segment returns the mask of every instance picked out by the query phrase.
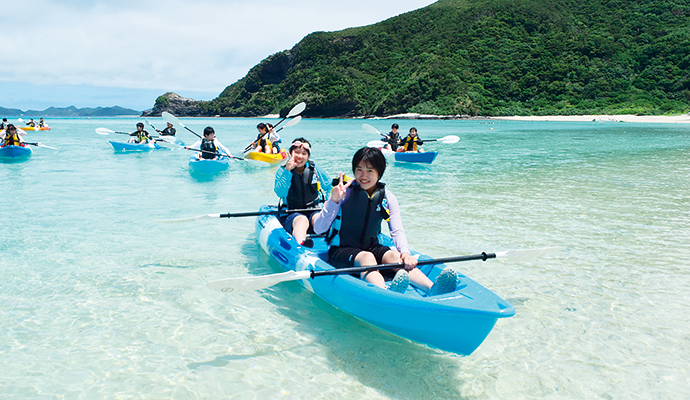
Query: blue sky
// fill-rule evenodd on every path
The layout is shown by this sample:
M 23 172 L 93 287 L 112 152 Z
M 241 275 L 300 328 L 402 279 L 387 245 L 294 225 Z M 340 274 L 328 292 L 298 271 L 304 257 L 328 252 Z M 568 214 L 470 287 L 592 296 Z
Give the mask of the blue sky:
M 21 17 L 8 19 L 20 23 L 4 26 L 0 39 L 0 47 L 4 60 L 0 65 L 0 107 L 41 110 L 50 106 L 65 107 L 73 105 L 77 107 L 118 106 L 140 110 L 151 108 L 156 97 L 168 91 L 199 100 L 212 100 L 228 85 L 243 77 L 249 69 L 269 55 L 292 47 L 308 34 L 315 31 L 334 31 L 356 26 L 368 25 L 434 3 L 428 0 L 333 1 L 329 0 L 284 1 L 270 0 L 145 0 L 137 1 L 25 0 L 3 4 L 1 15 Z

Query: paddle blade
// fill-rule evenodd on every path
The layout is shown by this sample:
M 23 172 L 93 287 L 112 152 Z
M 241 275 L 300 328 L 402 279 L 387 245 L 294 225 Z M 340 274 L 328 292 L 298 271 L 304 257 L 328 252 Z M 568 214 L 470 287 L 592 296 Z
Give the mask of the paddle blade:
M 306 104 L 305 102 L 301 102 L 291 109 L 287 116 L 288 118 L 301 114 L 306 108 Z
M 179 219 L 161 220 L 155 220 L 155 222 L 164 223 L 179 223 L 195 221 L 203 219 L 207 219 L 220 218 L 220 214 L 204 214 L 206 215 L 202 215 L 194 217 L 183 218 Z
M 206 286 L 214 290 L 225 292 L 252 291 L 266 288 L 282 282 L 307 279 L 311 276 L 311 271 L 290 271 L 282 273 L 260 276 L 252 276 L 233 278 L 229 278 L 206 283 Z
M 515 250 L 511 250 L 500 252 L 495 253 L 497 258 L 508 258 L 514 261 L 519 261 L 530 260 L 552 254 L 557 251 L 562 249 L 562 247 L 547 247 L 549 248 Z
M 285 124 L 285 128 L 296 125 L 297 124 L 301 121 L 302 117 L 301 116 L 297 116 L 289 121 L 289 122 Z
M 367 147 L 374 147 L 378 148 L 385 147 L 387 143 L 383 142 L 379 140 L 375 140 L 367 143 Z
M 95 129 L 96 133 L 101 135 L 105 135 L 114 134 L 115 132 L 109 129 L 100 127 Z
M 365 131 L 369 133 L 374 134 L 382 135 L 376 128 L 371 125 L 364 123 L 362 126 L 362 127 Z
M 444 144 L 451 144 L 456 143 L 460 140 L 459 136 L 453 135 L 448 135 L 450 136 L 446 136 L 440 139 L 438 139 L 438 142 L 440 142 Z
M 53 147 L 45 145 L 41 143 L 38 143 L 37 146 L 46 148 L 56 150 L 58 150 L 58 148 Z
M 168 112 L 162 112 L 162 118 L 167 122 L 171 123 L 171 124 L 180 126 L 184 128 L 186 128 L 184 124 L 183 124 L 173 115 Z

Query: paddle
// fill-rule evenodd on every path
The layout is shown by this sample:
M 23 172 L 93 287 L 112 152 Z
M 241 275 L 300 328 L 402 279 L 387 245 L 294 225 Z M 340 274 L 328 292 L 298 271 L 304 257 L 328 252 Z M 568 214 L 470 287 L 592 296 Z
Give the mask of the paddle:
M 223 156 L 234 159 L 246 161 L 246 159 L 229 155 L 221 152 L 213 152 L 205 150 L 197 149 L 193 149 L 190 147 L 183 146 L 184 149 L 195 151 L 202 152 L 210 154 L 219 154 L 222 156 Z
M 225 292 L 247 290 L 255 290 L 267 288 L 281 282 L 300 280 L 322 276 L 326 276 L 346 274 L 359 273 L 371 270 L 377 270 L 397 268 L 402 268 L 404 264 L 396 263 L 371 266 L 366 266 L 318 271 L 314 270 L 292 271 L 269 275 L 240 277 L 223 279 L 209 282 L 205 285 L 212 289 Z M 418 266 L 427 265 L 475 260 L 480 260 L 484 261 L 494 258 L 510 258 L 517 261 L 530 259 L 551 253 L 560 247 L 551 247 L 553 248 L 518 250 L 511 250 L 502 252 L 490 253 L 483 253 L 475 255 L 451 257 L 428 260 L 422 260 L 417 263 Z
M 31 145 L 39 147 L 49 148 L 50 149 L 57 150 L 59 149 L 54 147 L 43 145 L 43 144 L 39 142 L 34 143 L 26 142 L 22 142 L 25 144 Z
M 96 133 L 101 134 L 99 135 L 119 134 L 131 136 L 131 134 L 126 132 L 119 132 L 115 131 L 105 128 L 100 127 L 95 129 Z M 156 137 L 158 138 L 154 138 L 155 143 L 156 142 L 160 142 L 173 143 L 168 140 L 164 138 Z M 172 141 L 176 140 L 173 137 Z
M 266 215 L 277 215 L 291 213 L 296 213 L 317 212 L 322 209 L 317 208 L 313 208 L 311 209 L 274 210 L 268 211 L 263 211 L 249 212 L 237 213 L 215 214 L 207 214 L 193 217 L 169 220 L 158 220 L 154 222 L 167 223 L 177 223 L 194 221 L 202 219 L 213 218 L 211 219 L 220 218 L 247 217 Z
M 174 125 L 176 124 L 182 127 L 199 138 L 201 139 L 203 137 L 198 134 L 180 122 L 176 117 L 171 114 L 167 112 L 162 112 L 162 118 L 167 122 L 169 122 Z
M 304 111 L 306 107 L 306 103 L 302 102 L 292 108 L 288 114 L 273 127 L 274 129 L 284 121 L 288 118 L 300 115 Z M 254 144 L 258 142 L 258 139 L 254 141 L 244 149 L 244 152 L 247 152 Z M 301 119 L 301 117 L 297 121 L 290 125 L 290 123 L 286 124 L 286 127 L 294 125 L 298 123 Z M 260 137 L 263 138 L 268 132 Z M 279 132 L 279 130 L 275 132 Z M 289 121 L 292 122 L 293 120 Z
M 445 144 L 451 144 L 456 143 L 460 140 L 459 136 L 453 135 L 449 135 L 442 138 L 436 139 L 430 139 L 422 140 L 423 143 L 430 142 L 434 142 L 436 141 Z
M 371 125 L 364 123 L 362 126 L 365 131 L 369 133 L 376 134 L 383 136 L 387 136 L 386 135 L 380 132 L 374 127 Z

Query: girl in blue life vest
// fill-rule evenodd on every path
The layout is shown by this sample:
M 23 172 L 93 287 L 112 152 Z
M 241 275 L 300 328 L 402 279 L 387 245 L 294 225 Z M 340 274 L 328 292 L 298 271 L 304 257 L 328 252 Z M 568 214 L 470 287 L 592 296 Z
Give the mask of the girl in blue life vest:
M 449 267 L 442 271 L 434 284 L 422 271 L 416 268 L 417 259 L 411 255 L 403 227 L 397 198 L 379 181 L 385 171 L 386 160 L 380 149 L 366 147 L 356 151 L 351 164 L 356 178 L 344 184 L 341 172 L 339 184 L 334 187 L 329 200 L 325 203 L 323 208 L 313 219 L 314 229 L 317 234 L 329 231 L 326 239 L 329 243 L 328 262 L 336 268 L 394 263 L 404 264 L 404 268 L 383 271 L 397 271 L 389 289 L 401 293 L 405 292 L 410 281 L 432 295 L 447 293 L 457 289 L 458 274 Z M 381 288 L 386 289 L 384 275 L 375 269 L 361 273 L 361 278 Z M 378 236 L 381 231 L 381 223 L 386 219 L 396 248 L 389 248 L 378 243 Z
M 190 146 L 185 148 L 198 151 L 197 156 L 197 160 L 206 159 L 210 160 L 217 159 L 222 156 L 232 157 L 230 152 L 215 136 L 215 132 L 213 128 L 207 125 L 203 132 L 203 138 L 199 140 Z
M 411 127 L 408 136 L 401 140 L 401 144 L 397 151 L 404 152 L 424 152 L 421 148 L 423 141 L 418 137 L 417 128 Z
M 296 138 L 289 149 L 290 157 L 286 164 L 280 167 L 276 173 L 274 189 L 276 194 L 289 209 L 300 209 L 319 208 L 325 200 L 325 193 L 330 192 L 332 186 L 326 172 L 310 160 L 310 144 L 305 138 Z M 314 244 L 306 239 L 308 232 L 313 233 L 311 221 L 314 212 L 306 213 L 289 213 L 286 218 L 281 220 L 286 231 L 294 236 L 295 240 L 302 245 L 310 247 Z
M 128 140 L 128 143 L 146 144 L 153 140 L 149 133 L 144 129 L 144 124 L 140 122 L 136 124 L 137 129 L 138 130 L 128 135 L 133 137 Z

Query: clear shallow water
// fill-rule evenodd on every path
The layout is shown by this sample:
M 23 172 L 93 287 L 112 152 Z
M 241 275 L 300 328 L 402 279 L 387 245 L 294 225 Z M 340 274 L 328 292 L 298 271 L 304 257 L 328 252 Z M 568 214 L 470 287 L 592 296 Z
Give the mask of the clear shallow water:
M 124 139 L 122 135 L 100 136 L 93 129 L 103 126 L 116 131 L 133 131 L 137 119 L 50 119 L 53 131 L 30 133 L 27 138 L 60 148 L 59 152 L 39 147 L 26 163 L 0 164 L 1 209 L 0 238 L 0 393 L 10 399 L 45 398 L 395 398 L 530 399 L 534 398 L 683 399 L 690 397 L 690 272 L 690 126 L 667 124 L 450 121 L 398 121 L 405 132 L 413 124 L 425 138 L 457 134 L 462 138 L 456 145 L 426 144 L 441 152 L 433 166 L 391 163 L 383 179 L 400 199 L 408 238 L 415 249 L 439 257 L 501 250 L 562 246 L 564 250 L 531 262 L 491 261 L 460 263 L 453 266 L 510 301 L 518 309 L 515 317 L 501 320 L 476 352 L 466 357 L 440 352 L 394 337 L 334 309 L 296 283 L 284 283 L 263 291 L 231 295 L 214 292 L 203 286 L 209 279 L 279 272 L 255 241 L 254 218 L 163 224 L 153 221 L 212 213 L 253 211 L 261 204 L 277 202 L 272 189 L 275 169 L 233 164 L 228 173 L 209 180 L 191 176 L 186 167 L 190 152 L 180 150 L 118 155 L 106 141 Z M 313 158 L 331 173 L 348 172 L 352 153 L 375 136 L 361 130 L 364 121 L 384 132 L 392 121 L 306 120 L 282 132 L 285 142 L 302 135 L 314 145 Z M 190 119 L 183 122 L 198 133 L 211 124 L 222 142 L 236 152 L 255 138 L 255 119 Z M 196 138 L 182 131 L 179 135 L 191 143 Z

